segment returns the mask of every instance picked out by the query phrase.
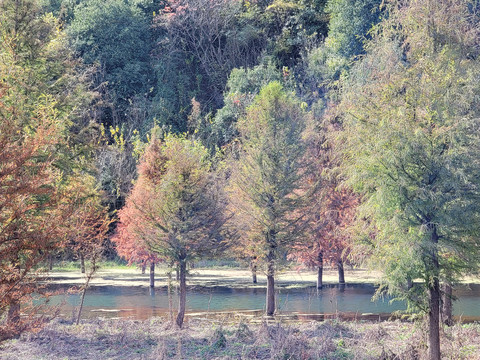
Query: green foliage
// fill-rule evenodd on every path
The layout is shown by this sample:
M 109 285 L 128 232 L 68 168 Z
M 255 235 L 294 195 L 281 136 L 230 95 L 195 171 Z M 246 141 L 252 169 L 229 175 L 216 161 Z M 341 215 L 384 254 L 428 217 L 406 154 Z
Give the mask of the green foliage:
M 327 37 L 324 44 L 319 47 L 312 50 L 308 55 L 308 67 L 309 75 L 317 78 L 338 79 L 342 71 L 348 70 L 353 59 L 352 58 L 364 52 L 364 41 L 369 38 L 369 32 L 372 28 L 380 19 L 382 13 L 379 8 L 382 2 L 381 0 L 329 0 L 326 7 L 326 11 L 330 17 L 328 36 Z
M 214 137 L 214 143 L 218 146 L 222 146 L 229 143 L 232 139 L 238 136 L 236 125 L 238 119 L 246 115 L 246 110 L 252 103 L 255 97 L 260 91 L 261 88 L 273 81 L 281 81 L 282 79 L 280 72 L 273 64 L 269 63 L 266 65 L 258 65 L 250 69 L 233 69 L 228 79 L 224 96 L 224 106 L 217 111 L 212 127 L 212 134 Z
M 249 6 L 244 6 L 241 2 L 230 0 L 212 2 L 208 0 L 182 0 L 180 1 L 169 1 L 164 10 L 156 17 L 155 21 L 158 37 L 155 52 L 155 67 L 158 79 L 156 95 L 152 112 L 162 125 L 171 126 L 171 131 L 184 132 L 188 130 L 187 118 L 191 112 L 193 97 L 200 105 L 202 114 L 213 112 L 223 105 L 222 95 L 228 75 L 233 68 L 254 66 L 264 47 L 264 37 L 256 16 L 250 16 Z
M 149 18 L 134 3 L 121 0 L 87 0 L 80 3 L 74 10 L 74 18 L 67 30 L 71 44 L 87 64 L 99 64 L 97 85 L 105 82 L 108 96 L 113 106 L 104 120 L 108 123 L 122 121 L 126 108 L 137 97 L 149 97 L 150 89 L 154 84 L 149 59 L 149 54 L 152 47 L 150 25 Z
M 263 15 L 256 15 L 263 20 L 263 26 L 267 35 L 268 41 L 267 47 L 269 54 L 273 55 L 280 66 L 286 66 L 293 67 L 297 62 L 303 50 L 316 43 L 327 34 L 328 17 L 325 11 L 326 0 L 275 0 L 265 9 Z
M 326 45 L 329 49 L 341 57 L 349 59 L 353 56 L 360 54 L 364 52 L 364 40 L 368 38 L 368 33 L 374 24 L 378 22 L 381 13 L 379 7 L 383 3 L 379 0 L 357 0 L 353 1 L 339 0 L 329 0 L 326 10 L 330 17 L 328 37 Z
M 224 203 L 216 186 L 215 177 L 211 172 L 211 162 L 208 150 L 198 142 L 181 136 L 166 135 L 163 142 L 154 137 L 142 157 L 139 167 L 139 178 L 119 215 L 120 220 L 118 241 L 137 241 L 160 256 L 173 261 L 189 261 L 201 257 L 205 254 L 219 252 L 224 244 L 221 235 L 221 228 L 226 218 Z
M 345 164 L 350 184 L 364 195 L 363 214 L 369 224 L 364 245 L 371 250 L 371 263 L 384 271 L 388 292 L 405 298 L 426 312 L 432 307 L 427 302 L 426 291 L 435 291 L 439 281 L 453 282 L 463 274 L 474 272 L 478 267 L 480 198 L 478 173 L 480 169 L 477 150 L 480 145 L 478 97 L 480 93 L 477 79 L 480 74 L 475 36 L 471 35 L 478 31 L 479 19 L 468 14 L 468 1 L 419 1 L 393 11 L 368 45 L 366 58 L 354 66 L 351 78 L 343 83 L 342 107 L 345 118 Z M 407 281 L 421 278 L 422 283 L 407 289 Z M 466 26 L 462 32 L 455 31 L 462 26 Z
M 235 208 L 237 225 L 244 231 L 244 251 L 253 251 L 253 255 L 262 258 L 268 255 L 270 262 L 278 257 L 289 243 L 301 237 L 301 219 L 304 215 L 304 207 L 313 187 L 307 180 L 309 173 L 308 163 L 304 159 L 305 145 L 302 136 L 305 126 L 305 115 L 298 100 L 291 94 L 286 93 L 278 82 L 272 82 L 263 88 L 238 124 L 238 128 L 242 145 L 237 161 L 232 164 L 232 172 L 230 192 L 232 202 Z

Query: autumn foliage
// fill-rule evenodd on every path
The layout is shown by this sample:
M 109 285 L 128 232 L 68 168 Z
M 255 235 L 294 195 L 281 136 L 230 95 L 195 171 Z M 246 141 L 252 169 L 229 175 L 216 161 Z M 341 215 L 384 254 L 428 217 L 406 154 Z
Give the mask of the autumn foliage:
M 186 268 L 187 262 L 207 256 L 218 254 L 225 248 L 224 226 L 228 218 L 225 199 L 222 195 L 220 180 L 213 171 L 208 151 L 196 141 L 179 136 L 167 135 L 161 141 L 155 133 L 142 158 L 138 168 L 139 177 L 124 207 L 119 213 L 119 224 L 115 240 L 124 248 L 129 247 L 135 251 L 155 254 L 171 263 L 175 263 L 179 265 L 180 294 L 179 310 L 176 322 L 178 326 L 182 327 L 186 303 Z
M 85 182 L 88 177 L 73 174 L 67 177 L 63 176 L 56 165 L 58 158 L 56 150 L 64 140 L 54 110 L 46 103 L 37 107 L 34 119 L 28 119 L 36 124 L 36 128 L 22 127 L 21 111 L 9 103 L 8 88 L 4 87 L 0 90 L 0 262 L 0 314 L 7 314 L 0 327 L 0 340 L 17 335 L 24 330 L 38 328 L 47 317 L 32 316 L 39 310 L 28 306 L 33 294 L 45 294 L 45 290 L 38 278 L 44 275 L 44 270 L 40 265 L 52 251 L 64 248 L 70 239 L 88 256 L 97 251 L 100 243 L 107 233 L 109 221 L 104 210 L 100 207 L 91 183 Z M 19 316 L 21 304 L 23 316 Z
M 306 156 L 314 160 L 316 170 L 314 177 L 321 182 L 321 189 L 318 195 L 319 201 L 311 209 L 314 213 L 310 215 L 309 235 L 305 241 L 293 244 L 289 257 L 298 261 L 309 268 L 318 268 L 317 288 L 321 288 L 323 283 L 322 276 L 323 266 L 326 264 L 339 267 L 339 281 L 344 283 L 343 272 L 343 263 L 349 261 L 349 256 L 353 243 L 351 226 L 355 223 L 356 209 L 359 203 L 359 196 L 343 184 L 342 178 L 337 169 L 340 164 L 340 152 L 336 143 L 336 136 L 341 130 L 341 124 L 335 121 L 331 107 L 322 121 L 311 122 L 312 127 L 307 130 L 308 145 Z

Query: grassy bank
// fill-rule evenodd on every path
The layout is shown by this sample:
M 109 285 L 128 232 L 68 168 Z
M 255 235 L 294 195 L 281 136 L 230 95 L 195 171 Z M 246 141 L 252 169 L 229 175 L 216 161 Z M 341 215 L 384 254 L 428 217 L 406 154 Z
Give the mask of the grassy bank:
M 284 324 L 277 322 L 248 323 L 225 319 L 210 320 L 204 319 L 189 319 L 184 329 L 180 330 L 170 327 L 166 319 L 155 318 L 147 321 L 119 320 L 97 320 L 85 321 L 77 326 L 57 320 L 48 325 L 45 329 L 35 334 L 24 334 L 20 339 L 7 342 L 0 349 L 0 358 L 6 360 L 71 359 L 290 359 L 424 359 L 426 354 L 426 334 L 421 323 L 387 322 L 378 323 L 329 321 L 293 324 Z M 442 349 L 445 359 L 480 359 L 480 324 L 475 324 L 453 326 L 442 331 Z

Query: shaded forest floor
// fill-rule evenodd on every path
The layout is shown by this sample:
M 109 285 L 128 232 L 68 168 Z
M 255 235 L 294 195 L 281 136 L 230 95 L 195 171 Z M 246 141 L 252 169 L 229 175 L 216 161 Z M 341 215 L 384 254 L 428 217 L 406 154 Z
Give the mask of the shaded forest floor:
M 395 321 L 378 323 L 329 321 L 291 324 L 262 321 L 255 323 L 238 322 L 226 319 L 189 319 L 182 330 L 172 328 L 164 318 L 153 318 L 146 321 L 111 319 L 84 320 L 78 326 L 57 319 L 35 334 L 24 334 L 20 339 L 7 341 L 0 348 L 0 358 L 5 360 L 74 359 L 259 359 L 422 359 L 426 356 L 426 334 L 423 324 Z M 442 351 L 445 359 L 480 359 L 480 324 L 454 325 L 442 331 Z

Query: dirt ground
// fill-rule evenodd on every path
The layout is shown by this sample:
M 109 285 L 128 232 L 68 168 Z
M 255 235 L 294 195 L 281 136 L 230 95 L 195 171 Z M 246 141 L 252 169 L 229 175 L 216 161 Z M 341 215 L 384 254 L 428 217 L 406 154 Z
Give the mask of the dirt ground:
M 266 284 L 266 275 L 259 271 L 257 275 L 258 283 L 253 285 L 251 278 L 251 273 L 248 269 L 234 268 L 197 268 L 189 270 L 187 280 L 188 286 L 203 286 L 207 287 L 220 286 L 235 288 L 263 288 Z M 91 281 L 91 285 L 102 286 L 110 285 L 119 286 L 149 286 L 149 279 L 148 268 L 146 273 L 142 274 L 139 268 L 132 266 L 119 268 L 100 268 Z M 317 276 L 316 272 L 305 270 L 284 270 L 278 272 L 276 278 L 276 287 L 285 288 L 300 288 L 313 286 L 316 284 Z M 380 273 L 361 269 L 351 269 L 345 267 L 345 278 L 347 283 L 368 283 L 373 284 L 377 283 L 380 277 Z M 49 277 L 54 284 L 81 285 L 85 280 L 79 269 L 71 271 L 64 271 L 50 272 Z M 324 284 L 338 284 L 338 275 L 336 269 L 325 268 L 323 278 Z M 155 276 L 156 286 L 167 286 L 166 268 L 157 267 Z M 480 277 L 466 277 L 462 282 L 480 284 Z
M 234 268 L 208 269 L 195 269 L 190 269 L 187 281 L 190 286 L 226 286 L 234 288 L 257 287 L 264 287 L 266 283 L 266 276 L 262 273 L 258 271 L 258 284 L 252 284 L 250 271 L 246 269 Z M 129 268 L 114 268 L 100 269 L 92 280 L 91 285 L 104 286 L 104 285 L 127 286 L 149 286 L 149 279 L 148 268 L 146 274 L 142 274 L 138 268 L 132 266 Z M 302 287 L 315 286 L 317 277 L 316 272 L 304 270 L 300 271 L 293 270 L 279 271 L 276 280 L 276 286 L 281 287 Z M 379 279 L 379 274 L 361 269 L 346 269 L 345 274 L 347 283 L 374 283 Z M 77 271 L 50 272 L 50 277 L 53 283 L 73 285 L 83 283 L 84 279 L 79 270 Z M 331 284 L 338 283 L 338 276 L 335 269 L 325 269 L 323 278 L 325 284 Z M 157 268 L 155 278 L 157 286 L 167 286 L 167 279 L 165 273 L 166 269 L 162 268 Z

